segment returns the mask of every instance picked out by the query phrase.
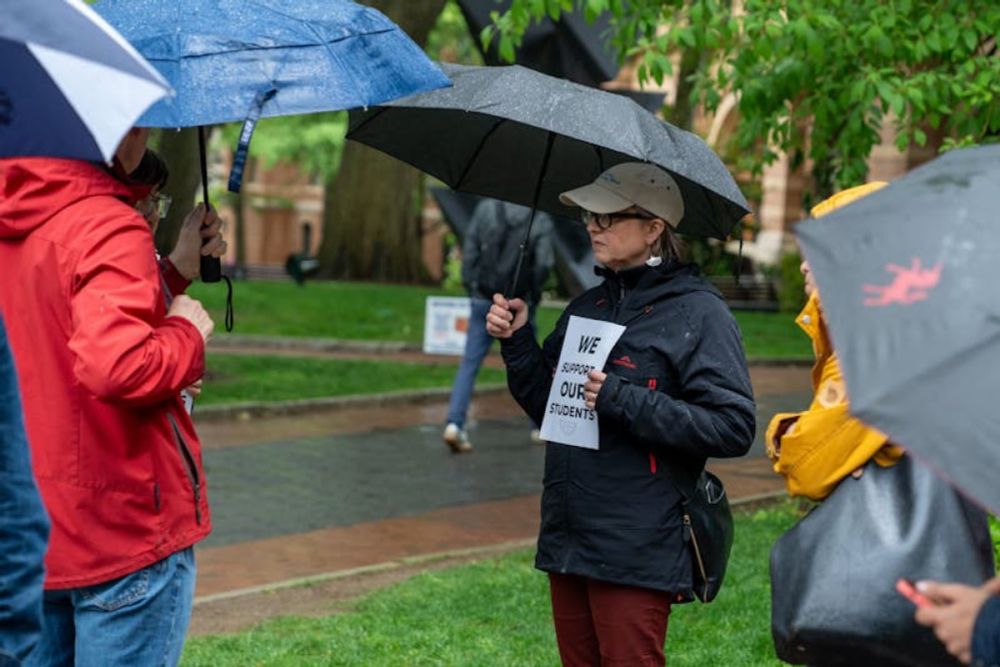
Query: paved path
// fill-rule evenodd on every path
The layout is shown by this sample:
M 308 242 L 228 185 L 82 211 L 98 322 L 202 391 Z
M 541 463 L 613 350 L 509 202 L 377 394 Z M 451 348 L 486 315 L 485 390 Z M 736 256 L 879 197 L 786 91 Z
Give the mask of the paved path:
M 215 532 L 198 548 L 198 606 L 192 626 L 193 633 L 233 628 L 211 623 L 213 605 L 224 604 L 227 598 L 252 596 L 256 590 L 402 568 L 446 555 L 459 556 L 530 544 L 537 532 L 540 485 L 544 448 L 529 439 L 530 424 L 507 394 L 501 393 L 475 400 L 470 431 L 476 450 L 469 455 L 453 456 L 440 441 L 440 429 L 447 407 L 444 401 L 422 405 L 342 410 L 299 416 L 200 424 Z M 799 408 L 809 400 L 809 369 L 756 367 L 752 372 L 759 405 L 758 432 L 775 411 Z M 734 500 L 782 490 L 782 484 L 770 470 L 759 438 L 748 458 L 711 463 Z

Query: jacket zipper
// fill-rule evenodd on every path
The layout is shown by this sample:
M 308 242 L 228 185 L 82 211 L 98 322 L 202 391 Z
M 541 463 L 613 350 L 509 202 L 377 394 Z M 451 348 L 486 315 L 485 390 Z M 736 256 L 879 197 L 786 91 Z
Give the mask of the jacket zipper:
M 195 503 L 195 511 L 196 523 L 200 525 L 201 521 L 200 499 L 201 495 L 199 473 L 194 458 L 185 441 L 181 433 L 173 414 L 168 412 L 167 416 L 173 430 L 175 438 L 175 442 L 183 460 L 190 481 L 192 485 Z
M 624 282 L 619 278 L 619 297 L 614 306 L 613 315 L 613 321 L 617 321 L 618 316 L 624 301 L 626 294 L 626 290 Z
M 702 579 L 705 583 L 705 590 L 703 594 L 707 594 L 708 578 L 696 536 L 694 532 L 691 519 L 688 512 L 684 510 L 683 519 L 683 523 L 689 536 L 693 546 L 696 563 Z

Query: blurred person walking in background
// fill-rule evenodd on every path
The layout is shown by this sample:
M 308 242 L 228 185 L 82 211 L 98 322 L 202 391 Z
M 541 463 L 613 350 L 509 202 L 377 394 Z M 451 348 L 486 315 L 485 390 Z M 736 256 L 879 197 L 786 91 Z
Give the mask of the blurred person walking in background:
M 511 286 L 531 210 L 515 204 L 492 199 L 483 199 L 476 207 L 464 239 L 462 255 L 462 282 L 471 299 L 471 312 L 463 357 L 454 380 L 443 439 L 454 453 L 471 452 L 472 445 L 465 429 L 466 419 L 474 388 L 475 379 L 494 340 L 484 328 L 494 293 L 524 295 L 532 322 L 554 260 L 549 216 L 540 216 L 533 224 L 518 285 Z

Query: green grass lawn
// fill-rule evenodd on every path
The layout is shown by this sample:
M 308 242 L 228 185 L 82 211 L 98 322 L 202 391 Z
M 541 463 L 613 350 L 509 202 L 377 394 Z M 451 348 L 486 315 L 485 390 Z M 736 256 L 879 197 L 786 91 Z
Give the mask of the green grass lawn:
M 235 333 L 361 340 L 422 342 L 425 302 L 427 296 L 449 295 L 449 291 L 438 288 L 347 282 L 311 282 L 301 287 L 291 282 L 243 281 L 234 283 Z M 217 335 L 225 334 L 222 325 L 226 290 L 224 285 L 207 285 L 196 283 L 189 288 L 188 293 L 203 302 L 217 323 Z M 454 296 L 462 293 L 450 292 Z
M 427 296 L 460 294 L 438 288 L 344 282 L 311 282 L 302 288 L 290 282 L 247 281 L 234 283 L 235 333 L 248 334 L 418 343 L 422 342 L 425 301 Z M 812 357 L 809 339 L 796 327 L 791 314 L 737 311 L 735 315 L 742 329 L 748 357 Z M 221 325 L 223 319 L 225 287 L 195 283 L 188 292 L 204 302 L 218 324 L 216 335 L 225 335 Z M 551 331 L 560 313 L 557 309 L 542 308 L 538 314 L 539 333 L 544 335 Z
M 270 356 L 249 356 L 218 354 L 209 354 L 207 358 L 207 373 L 199 405 L 208 405 L 248 401 L 275 401 L 321 397 L 380 393 L 391 391 L 413 390 L 451 386 L 458 365 L 437 365 L 405 364 L 386 361 L 323 359 Z M 499 369 L 482 368 L 477 380 L 479 384 L 505 382 L 505 373 Z
M 301 665 L 412 666 L 435 665 L 463 667 L 470 665 L 531 667 L 559 665 L 551 619 L 546 577 L 533 569 L 531 552 L 521 553 L 433 573 L 427 573 L 362 598 L 352 612 L 315 619 L 290 617 L 267 622 L 249 631 L 230 636 L 197 638 L 188 642 L 182 664 L 186 667 L 240 665 L 297 666 Z M 796 520 L 797 506 L 787 502 L 772 509 L 736 514 L 736 539 L 726 583 L 717 600 L 708 606 L 697 603 L 675 607 L 669 622 L 668 663 L 673 667 L 781 665 L 773 656 L 770 629 L 768 558 L 771 543 Z
M 786 358 L 813 359 L 813 354 L 811 341 L 795 322 L 795 315 L 790 313 L 746 311 L 733 311 L 742 332 L 747 355 L 752 360 L 756 358 Z

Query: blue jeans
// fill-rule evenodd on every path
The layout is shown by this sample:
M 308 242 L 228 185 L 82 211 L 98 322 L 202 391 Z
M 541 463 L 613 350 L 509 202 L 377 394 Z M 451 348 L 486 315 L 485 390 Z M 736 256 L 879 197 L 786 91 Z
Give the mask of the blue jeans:
M 482 363 L 489 351 L 494 339 L 485 330 L 486 317 L 492 304 L 490 300 L 473 297 L 471 301 L 471 311 L 463 357 L 454 381 L 450 399 L 447 422 L 456 424 L 459 428 L 463 428 L 473 391 L 475 380 Z
M 49 523 L 33 477 L 16 376 L 3 324 L 0 319 L 0 667 L 18 664 L 39 640 L 42 620 L 42 590 L 44 573 L 43 562 L 48 540 Z
M 89 587 L 45 592 L 43 634 L 42 640 L 24 663 L 26 667 L 172 667 L 179 662 L 191 613 L 194 592 L 195 568 L 193 549 L 189 547 L 147 567 L 118 579 Z
M 463 357 L 454 381 L 450 399 L 447 423 L 455 423 L 460 429 L 464 426 L 474 387 L 475 378 L 495 339 L 486 332 L 486 318 L 492 304 L 492 300 L 471 297 L 471 312 Z M 529 319 L 528 326 L 534 327 L 535 306 L 529 307 Z

